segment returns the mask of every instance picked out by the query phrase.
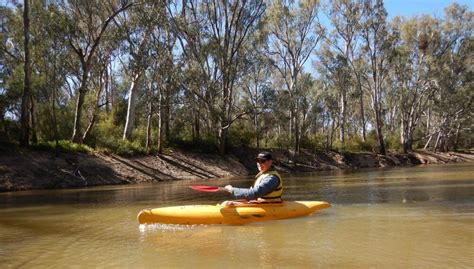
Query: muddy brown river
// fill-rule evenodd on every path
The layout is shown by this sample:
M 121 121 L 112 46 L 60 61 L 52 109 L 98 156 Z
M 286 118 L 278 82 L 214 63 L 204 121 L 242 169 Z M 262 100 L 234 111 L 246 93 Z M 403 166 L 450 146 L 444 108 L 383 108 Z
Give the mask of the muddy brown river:
M 324 200 L 332 203 L 333 207 L 305 217 L 235 226 L 205 225 L 186 226 L 168 225 L 137 225 L 136 216 L 142 208 L 194 204 L 214 204 L 230 198 L 224 193 L 202 193 L 189 189 L 189 185 L 222 185 L 247 186 L 253 181 L 249 178 L 201 180 L 186 180 L 144 185 L 113 186 L 97 188 L 0 193 L 0 268 L 7 268 L 470 268 L 474 267 L 474 165 L 473 163 L 367 170 L 326 172 L 294 175 L 284 175 L 285 200 Z

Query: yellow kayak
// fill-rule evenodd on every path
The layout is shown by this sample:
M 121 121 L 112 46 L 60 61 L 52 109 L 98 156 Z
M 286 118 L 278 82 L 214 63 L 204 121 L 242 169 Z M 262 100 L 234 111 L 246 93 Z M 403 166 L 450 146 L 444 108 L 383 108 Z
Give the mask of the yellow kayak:
M 149 209 L 145 209 L 139 212 L 137 219 L 140 224 L 158 223 L 171 224 L 183 224 L 187 225 L 194 224 L 244 224 L 254 222 L 290 218 L 308 215 L 314 212 L 331 206 L 329 203 L 321 201 L 285 201 L 281 203 L 240 203 L 233 205 L 194 205 L 178 206 Z

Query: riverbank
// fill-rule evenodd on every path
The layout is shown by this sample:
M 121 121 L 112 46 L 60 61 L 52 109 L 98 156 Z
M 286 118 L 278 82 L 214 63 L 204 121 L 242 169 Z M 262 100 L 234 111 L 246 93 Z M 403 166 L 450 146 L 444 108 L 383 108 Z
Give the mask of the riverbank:
M 131 184 L 183 179 L 216 178 L 243 176 L 251 175 L 256 173 L 254 158 L 259 150 L 253 149 L 234 150 L 232 155 L 221 156 L 216 154 L 187 153 L 180 151 L 171 151 L 165 154 L 156 154 L 145 156 L 125 157 L 112 154 L 96 153 L 89 154 L 81 153 L 61 153 L 57 158 L 53 152 L 36 151 L 14 152 L 0 152 L 0 192 L 40 189 L 55 189 L 120 184 Z M 465 153 L 434 153 L 426 151 L 419 151 L 408 154 L 391 154 L 384 156 L 366 152 L 362 153 L 337 153 L 333 152 L 325 153 L 321 152 L 313 153 L 304 150 L 295 159 L 292 153 L 285 150 L 273 150 L 275 168 L 284 173 L 320 171 L 324 170 L 369 168 L 455 162 L 474 162 L 474 155 Z

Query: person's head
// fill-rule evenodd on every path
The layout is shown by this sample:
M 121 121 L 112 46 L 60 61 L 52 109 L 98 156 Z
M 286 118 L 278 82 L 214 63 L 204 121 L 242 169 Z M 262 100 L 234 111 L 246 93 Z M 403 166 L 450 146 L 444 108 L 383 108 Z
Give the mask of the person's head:
M 260 152 L 255 159 L 257 163 L 257 167 L 260 172 L 264 172 L 268 170 L 271 167 L 272 163 L 272 156 L 270 152 L 264 151 L 262 152 Z

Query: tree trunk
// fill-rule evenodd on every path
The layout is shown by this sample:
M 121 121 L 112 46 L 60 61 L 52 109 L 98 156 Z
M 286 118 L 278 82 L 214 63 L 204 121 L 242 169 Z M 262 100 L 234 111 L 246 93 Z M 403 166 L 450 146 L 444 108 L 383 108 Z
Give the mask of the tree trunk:
M 226 154 L 227 144 L 227 138 L 231 121 L 230 116 L 231 118 L 231 109 L 233 104 L 232 93 L 232 87 L 228 85 L 232 82 L 228 79 L 228 73 L 223 79 L 223 94 L 222 99 L 223 105 L 220 109 L 219 125 L 218 138 L 219 144 L 218 148 L 219 150 L 219 154 L 223 155 Z
M 29 112 L 30 106 L 29 101 L 30 103 L 31 73 L 31 65 L 29 51 L 29 0 L 25 0 L 24 3 L 23 17 L 24 35 L 24 54 L 25 52 L 24 61 L 24 85 L 22 98 L 21 111 L 21 115 L 20 122 L 21 120 L 20 139 L 20 145 L 25 147 L 29 145 L 30 127 L 30 117 Z
M 412 150 L 412 146 L 413 140 L 412 136 L 413 132 L 413 126 L 410 122 L 410 121 L 405 118 L 401 120 L 400 135 L 400 141 L 402 145 L 404 154 L 405 153 L 407 153 Z M 401 117 L 408 117 L 405 115 Z
M 200 113 L 199 110 L 196 105 L 192 107 L 193 113 L 193 118 L 192 137 L 194 142 L 198 141 L 200 137 L 200 126 L 199 117 Z
M 429 138 L 425 145 L 423 149 L 426 150 L 429 146 L 430 143 L 432 139 L 434 134 L 430 135 L 429 134 Z
M 147 154 L 150 154 L 151 150 L 151 124 L 153 112 L 153 82 L 150 80 L 148 91 L 148 95 L 147 114 L 146 136 L 146 146 L 145 144 Z
M 428 107 L 428 112 L 426 124 L 426 134 L 430 134 L 431 124 L 431 107 Z
M 289 141 L 291 141 L 293 140 L 294 132 L 294 116 L 293 107 L 290 107 L 290 109 L 289 113 L 290 113 L 289 118 L 289 122 L 288 133 L 289 131 L 288 137 Z
M 71 140 L 75 143 L 82 144 L 83 142 L 82 138 L 83 138 L 81 129 L 82 125 L 81 122 L 83 109 L 83 105 L 85 100 L 85 96 L 87 91 L 88 74 L 90 69 L 89 67 L 84 65 L 83 70 L 83 72 L 81 84 L 78 90 L 78 94 L 76 103 L 75 118 L 74 124 L 73 135 Z
M 36 118 L 35 113 L 35 105 L 33 95 L 31 91 L 30 92 L 30 114 L 29 112 L 30 118 L 30 124 L 31 141 L 33 144 L 37 144 L 38 141 L 37 134 Z
M 456 129 L 455 138 L 453 148 L 453 149 L 455 152 L 458 148 L 459 139 L 460 135 L 461 123 L 458 123 Z
M 228 128 L 220 128 L 219 131 L 218 135 L 219 143 L 219 154 L 220 154 L 224 155 L 226 152 L 227 138 L 228 132 Z
M 89 136 L 94 125 L 96 121 L 98 112 L 100 105 L 100 98 L 103 87 L 102 82 L 101 85 L 99 87 L 96 97 L 96 103 L 92 110 L 91 115 L 88 126 L 85 131 L 82 138 L 83 141 L 86 141 Z
M 260 141 L 260 133 L 258 121 L 258 115 L 255 110 L 253 119 L 255 131 L 256 141 L 256 147 L 259 148 L 260 146 L 259 139 Z
M 386 155 L 386 151 L 385 146 L 382 129 L 382 117 L 381 113 L 382 113 L 380 98 L 381 94 L 380 76 L 376 70 L 374 71 L 373 72 L 373 77 L 372 100 L 372 106 L 375 117 L 375 128 L 377 137 L 379 144 L 379 153 L 382 155 Z
M 112 111 L 112 115 L 114 112 L 114 104 L 115 106 L 114 99 L 114 89 L 115 85 L 114 78 L 112 71 L 112 66 L 110 66 L 110 70 L 108 71 L 109 83 L 109 87 L 107 102 L 107 108 L 105 109 L 109 109 L 106 111 Z
M 160 153 L 160 155 L 163 151 L 163 95 L 161 87 L 159 90 L 159 99 L 158 118 L 158 132 L 157 145 L 158 153 Z
M 361 122 L 362 132 L 362 136 L 363 142 L 366 142 L 366 122 L 365 118 L 364 99 L 364 93 L 360 76 L 361 75 L 356 72 L 357 83 L 360 95 L 359 97 L 360 111 Z
M 381 112 L 377 112 L 376 115 L 376 131 L 379 143 L 380 150 L 380 154 L 382 155 L 386 155 L 386 151 L 384 141 L 382 129 L 382 125 L 379 113 Z
M 151 129 L 152 111 L 152 102 L 150 99 L 148 106 L 147 124 L 146 131 L 146 151 L 148 155 L 150 153 L 151 139 Z
M 403 122 L 402 121 L 401 131 L 400 136 L 401 134 L 401 143 L 403 148 L 403 152 L 406 153 L 407 153 L 412 150 L 412 143 L 411 132 L 409 129 L 409 127 L 404 126 Z
M 164 124 L 164 131 L 165 131 L 163 139 L 165 142 L 169 139 L 170 135 L 170 118 L 171 114 L 170 112 L 171 108 L 171 104 L 170 89 L 168 88 L 166 89 L 165 90 L 165 97 L 163 101 L 164 105 L 164 110 L 165 112 L 163 126 Z
M 126 122 L 123 135 L 123 140 L 130 140 L 132 132 L 134 126 L 135 118 L 136 96 L 136 92 L 137 84 L 140 74 L 137 72 L 132 78 L 129 93 L 128 107 L 127 111 Z
M 300 127 L 298 111 L 299 113 L 298 109 L 295 114 L 295 122 L 294 126 L 295 130 L 295 142 L 294 140 L 295 146 L 295 155 L 300 152 Z
M 53 127 L 55 143 L 55 154 L 57 158 L 59 155 L 59 137 L 57 124 L 56 105 L 55 106 L 56 100 L 56 90 L 57 92 L 56 86 L 57 88 L 56 79 L 56 62 L 54 62 L 53 65 L 53 71 L 52 100 L 52 112 L 53 120 L 52 118 L 53 123 Z
M 104 71 L 104 81 L 105 87 L 104 85 L 105 95 L 105 106 L 106 114 L 109 114 L 110 110 L 109 105 L 110 107 L 109 100 L 109 92 L 110 88 L 109 77 L 109 63 L 107 63 L 107 64 Z
M 383 135 L 382 128 L 381 114 L 380 103 L 378 99 L 378 93 L 376 92 L 374 93 L 373 102 L 373 106 L 375 117 L 375 123 L 376 133 L 379 144 L 379 152 L 381 155 L 385 155 L 386 153 Z
M 340 120 L 341 118 L 340 133 L 339 139 L 343 144 L 345 141 L 345 134 L 346 116 L 346 108 L 347 104 L 346 95 L 346 90 L 342 88 L 340 102 L 341 107 L 340 108 Z
M 83 135 L 82 140 L 83 141 L 87 141 L 87 140 L 94 125 L 96 121 L 97 116 L 97 112 L 95 111 L 93 113 L 92 111 L 91 119 L 90 117 L 89 123 Z M 97 109 L 93 109 L 95 110 Z
M 83 83 L 79 89 L 77 98 L 75 114 L 74 128 L 73 131 L 72 142 L 80 144 L 82 144 L 81 125 L 81 121 L 83 106 L 85 98 L 85 89 L 82 89 L 86 86 Z
M 444 152 L 448 152 L 449 150 L 449 135 L 445 134 L 443 137 L 442 141 L 445 142 L 441 145 L 443 145 L 442 150 Z
M 440 140 L 440 139 L 442 135 L 442 131 L 439 131 L 438 134 L 434 148 L 434 152 L 437 152 L 438 147 Z
M 333 148 L 333 144 L 334 132 L 336 128 L 334 119 L 331 124 L 330 130 L 329 133 L 330 134 L 329 139 L 328 148 L 331 149 Z

